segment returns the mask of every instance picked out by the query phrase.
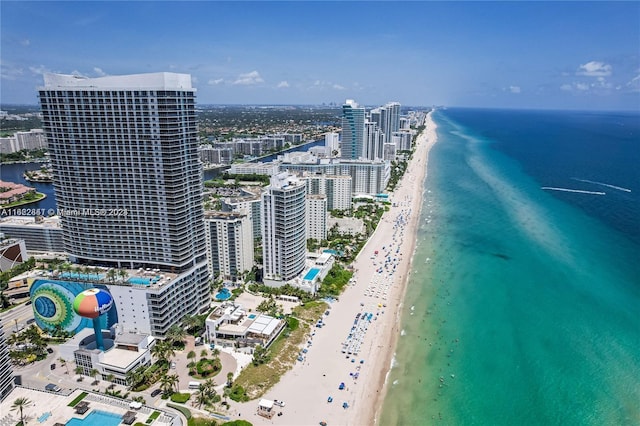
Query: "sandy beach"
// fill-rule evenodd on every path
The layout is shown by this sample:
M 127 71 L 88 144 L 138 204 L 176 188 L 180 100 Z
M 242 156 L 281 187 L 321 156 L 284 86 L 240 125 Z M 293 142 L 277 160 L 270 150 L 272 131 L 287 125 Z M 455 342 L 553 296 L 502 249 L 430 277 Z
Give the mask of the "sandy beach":
M 263 398 L 284 401 L 285 407 L 275 407 L 282 415 L 267 419 L 256 415 L 257 401 L 232 405 L 233 416 L 245 418 L 254 424 L 297 425 L 318 425 L 321 421 L 331 425 L 370 425 L 376 422 L 384 398 L 386 377 L 389 370 L 400 329 L 400 313 L 415 244 L 415 239 L 422 202 L 422 191 L 429 151 L 436 141 L 436 127 L 429 112 L 425 121 L 426 129 L 417 140 L 416 149 L 407 171 L 390 197 L 393 206 L 384 215 L 377 228 L 354 262 L 354 284 L 348 287 L 324 317 L 325 327 L 315 329 L 310 337 L 305 360 L 296 364 Z

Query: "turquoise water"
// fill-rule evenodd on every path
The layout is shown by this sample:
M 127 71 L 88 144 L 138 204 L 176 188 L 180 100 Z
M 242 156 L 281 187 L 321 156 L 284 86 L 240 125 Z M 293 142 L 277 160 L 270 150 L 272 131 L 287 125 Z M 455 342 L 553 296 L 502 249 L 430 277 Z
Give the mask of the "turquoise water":
M 319 274 L 320 270 L 321 269 L 316 268 L 312 268 L 306 273 L 303 279 L 311 281 L 312 280 Z
M 66 426 L 116 426 L 120 424 L 122 417 L 121 415 L 112 414 L 110 413 L 97 410 L 94 410 L 83 419 L 73 418 L 66 423 Z
M 128 282 L 132 284 L 143 285 L 149 285 L 158 281 L 161 277 L 157 276 L 152 278 L 142 277 L 129 277 Z
M 445 424 L 454 425 L 640 425 L 640 247 L 629 237 L 576 205 L 541 189 L 541 183 L 524 172 L 527 167 L 493 148 L 492 139 L 447 119 L 447 111 L 438 111 L 434 116 L 438 125 L 438 142 L 431 151 L 420 226 L 412 273 L 402 314 L 402 329 L 380 421 L 381 425 Z
M 218 292 L 215 296 L 216 300 L 226 300 L 230 298 L 232 294 L 231 293 L 227 288 L 223 288 L 222 290 Z

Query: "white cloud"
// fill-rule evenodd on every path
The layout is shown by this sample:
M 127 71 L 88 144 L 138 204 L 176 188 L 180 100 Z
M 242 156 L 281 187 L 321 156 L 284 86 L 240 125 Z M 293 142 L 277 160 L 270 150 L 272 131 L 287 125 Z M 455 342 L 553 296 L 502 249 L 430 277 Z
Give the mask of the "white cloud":
M 23 46 L 29 46 L 30 44 L 30 40 L 28 39 L 24 39 L 20 41 L 20 44 Z
M 94 72 L 99 76 L 107 76 L 107 75 L 102 69 L 98 67 L 94 67 Z
M 207 84 L 210 85 L 216 85 L 220 84 L 224 82 L 224 79 L 220 78 L 218 79 L 210 79 Z
M 253 85 L 265 82 L 264 81 L 257 71 L 252 71 L 252 72 L 241 74 L 238 77 L 232 84 L 235 85 Z
M 83 74 L 79 71 L 77 70 L 75 70 L 71 72 L 71 76 L 72 75 L 76 77 L 83 77 L 83 78 L 87 77 L 87 76 Z
M 338 84 L 333 84 L 332 88 L 338 90 L 345 90 L 345 87 L 342 86 Z
M 517 94 L 521 93 L 521 88 L 518 86 L 510 86 L 509 89 L 510 93 Z
M 286 81 L 282 81 L 278 83 L 277 88 L 285 88 L 290 87 L 289 83 Z
M 570 84 L 563 84 L 560 88 L 561 90 L 566 91 L 571 91 L 573 90 L 573 86 Z
M 20 76 L 23 74 L 23 69 L 18 67 L 10 66 L 1 63 L 0 68 L 0 78 L 7 80 L 15 80 Z
M 580 91 L 585 91 L 589 90 L 589 85 L 585 83 L 575 83 L 575 89 L 579 90 Z
M 628 82 L 626 85 L 633 92 L 640 92 L 640 74 L 639 74 Z
M 612 71 L 612 66 L 598 61 L 591 61 L 587 63 L 580 65 L 576 74 L 585 76 L 594 77 L 602 77 L 611 75 Z
M 41 66 L 33 67 L 35 66 L 30 66 L 29 69 L 32 73 L 40 75 L 46 73 L 51 71 L 44 66 L 45 65 L 39 65 Z

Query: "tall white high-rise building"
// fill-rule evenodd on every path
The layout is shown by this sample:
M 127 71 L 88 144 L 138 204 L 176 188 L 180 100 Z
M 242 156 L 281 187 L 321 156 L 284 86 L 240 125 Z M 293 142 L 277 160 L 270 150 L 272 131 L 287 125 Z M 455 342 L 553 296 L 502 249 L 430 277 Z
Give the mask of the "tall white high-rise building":
M 360 106 L 353 100 L 348 99 L 343 106 L 342 123 L 341 158 L 351 160 L 356 160 L 363 157 L 364 145 L 364 134 L 365 112 L 365 108 Z
M 153 333 L 161 335 L 168 325 L 185 315 L 198 313 L 208 305 L 210 297 L 208 281 L 202 199 L 202 166 L 199 160 L 195 108 L 195 93 L 189 74 L 153 73 L 95 78 L 80 78 L 72 75 L 44 74 L 45 85 L 38 91 L 53 170 L 57 207 L 61 210 L 64 248 L 72 261 L 83 264 L 130 268 L 156 269 L 176 274 L 180 287 L 171 289 L 172 305 L 178 304 L 180 309 L 173 309 L 169 318 L 164 314 L 162 321 L 151 320 L 163 326 Z
M 352 201 L 352 176 L 344 175 L 310 174 L 306 171 L 303 176 L 307 183 L 307 195 L 313 195 L 320 194 L 326 196 L 327 206 L 327 210 L 350 210 Z
M 385 141 L 385 135 L 379 128 L 377 123 L 372 121 L 365 121 L 364 148 L 363 157 L 369 160 L 373 160 L 382 159 L 382 148 Z
M 216 276 L 228 280 L 236 281 L 242 273 L 248 272 L 253 268 L 254 260 L 254 249 L 252 224 L 249 214 L 242 212 L 217 212 L 205 212 L 205 222 L 207 233 L 207 252 L 209 260 L 209 269 L 211 276 Z
M 339 145 L 339 134 L 334 132 L 329 132 L 325 134 L 325 146 L 326 152 L 328 157 L 334 157 L 337 155 L 333 153 L 338 153 Z
M 306 214 L 307 230 L 306 239 L 313 239 L 319 241 L 325 240 L 327 235 L 327 199 L 326 195 L 320 194 L 311 194 L 307 196 Z
M 0 401 L 2 401 L 6 396 L 10 394 L 13 388 L 14 384 L 13 374 L 11 362 L 9 357 L 9 353 L 4 334 L 2 323 L 0 319 Z
M 306 183 L 299 179 L 285 172 L 272 177 L 262 196 L 262 231 L 264 279 L 284 282 L 297 277 L 303 270 L 305 266 L 306 250 Z

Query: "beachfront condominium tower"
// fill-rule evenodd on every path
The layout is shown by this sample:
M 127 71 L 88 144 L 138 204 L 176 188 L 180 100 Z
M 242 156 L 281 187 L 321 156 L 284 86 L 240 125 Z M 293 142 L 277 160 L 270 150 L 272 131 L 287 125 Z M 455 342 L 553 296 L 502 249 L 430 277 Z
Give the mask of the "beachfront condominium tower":
M 4 334 L 2 320 L 0 320 L 0 402 L 12 392 L 14 382 L 11 362 L 9 357 L 9 353 Z
M 205 220 L 207 240 L 207 251 L 209 259 L 209 271 L 211 275 L 227 280 L 237 281 L 243 273 L 251 271 L 254 265 L 254 246 L 252 220 L 250 214 L 243 212 L 229 212 L 214 211 L 205 213 Z
M 262 195 L 262 215 L 263 271 L 265 280 L 285 282 L 298 276 L 303 270 L 305 266 L 306 250 L 306 182 L 284 172 L 271 177 L 270 184 Z
M 390 142 L 394 132 L 396 132 L 399 130 L 400 122 L 400 111 L 401 105 L 397 102 L 389 102 L 382 107 L 381 129 L 385 135 L 385 141 L 386 143 Z
M 195 94 L 190 75 L 171 73 L 151 73 L 134 75 L 85 78 L 70 75 L 46 74 L 39 95 L 52 165 L 57 206 L 62 213 L 63 241 L 65 250 L 73 262 L 82 264 L 164 271 L 177 274 L 184 286 L 176 295 L 186 292 L 190 295 L 183 305 L 184 314 L 195 313 L 208 304 L 209 298 L 202 199 L 202 168 L 198 153 Z
M 343 106 L 342 117 L 342 127 L 341 154 L 341 159 L 353 160 L 361 158 L 363 155 L 364 146 L 365 116 L 365 108 L 360 106 L 353 100 L 348 99 Z

